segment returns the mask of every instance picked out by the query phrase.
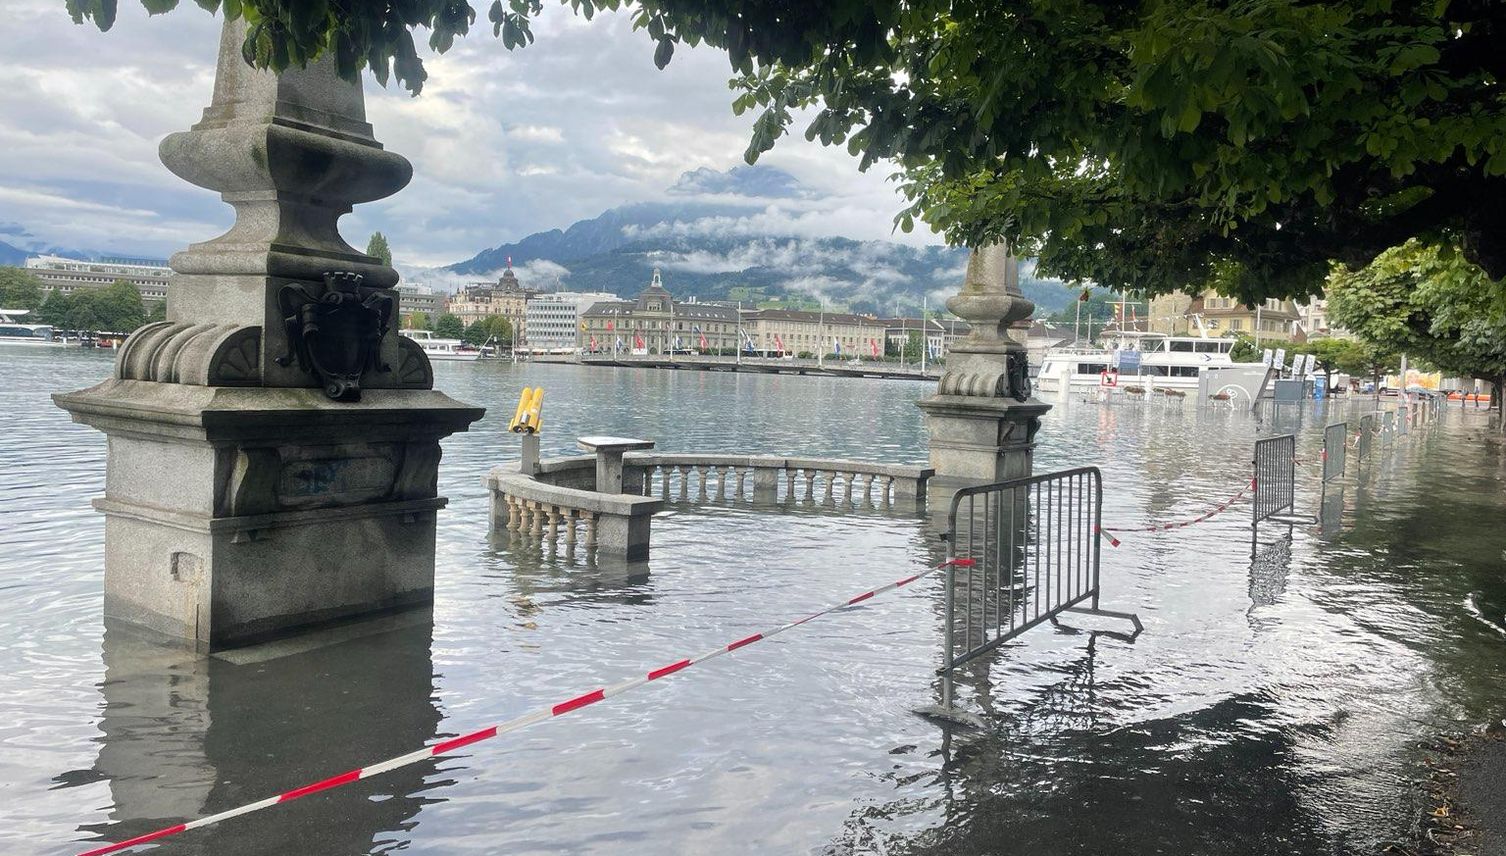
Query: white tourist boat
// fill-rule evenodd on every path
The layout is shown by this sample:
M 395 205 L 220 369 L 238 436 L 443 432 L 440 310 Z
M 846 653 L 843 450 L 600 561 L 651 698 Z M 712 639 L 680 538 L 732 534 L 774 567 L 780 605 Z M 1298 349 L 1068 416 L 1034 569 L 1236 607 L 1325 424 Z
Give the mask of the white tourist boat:
M 418 343 L 430 360 L 463 361 L 476 361 L 481 357 L 481 350 L 471 347 L 456 339 L 436 338 L 430 330 L 401 330 L 400 333 Z
M 1230 355 L 1235 339 L 1200 336 L 1179 336 L 1137 331 L 1123 331 L 1109 334 L 1108 347 L 1064 347 L 1047 350 L 1035 383 L 1041 392 L 1084 391 L 1111 385 L 1196 391 L 1202 373 L 1211 368 L 1225 368 L 1235 365 Z
M 26 323 L 24 319 L 30 314 L 29 310 L 18 310 L 0 309 L 0 346 L 13 346 L 33 348 L 42 347 L 63 347 L 66 343 L 54 337 L 54 329 L 51 325 Z

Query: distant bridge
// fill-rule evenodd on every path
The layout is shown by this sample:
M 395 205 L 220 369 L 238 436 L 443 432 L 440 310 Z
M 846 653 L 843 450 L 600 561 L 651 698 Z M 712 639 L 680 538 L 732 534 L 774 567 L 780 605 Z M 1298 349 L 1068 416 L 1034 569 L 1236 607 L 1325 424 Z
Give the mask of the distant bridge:
M 790 374 L 837 377 L 861 377 L 934 381 L 940 379 L 942 368 L 928 366 L 924 373 L 917 367 L 905 367 L 878 361 L 852 361 L 747 357 L 742 358 L 714 356 L 651 356 L 586 354 L 566 356 L 537 356 L 532 359 L 537 362 L 564 363 L 597 366 L 648 368 L 660 369 L 773 374 Z

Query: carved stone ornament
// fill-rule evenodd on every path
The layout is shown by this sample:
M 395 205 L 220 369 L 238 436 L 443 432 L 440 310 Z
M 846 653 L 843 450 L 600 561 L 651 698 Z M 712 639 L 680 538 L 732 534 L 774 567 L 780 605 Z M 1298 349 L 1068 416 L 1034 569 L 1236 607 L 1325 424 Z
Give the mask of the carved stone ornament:
M 1028 355 L 1020 351 L 1009 353 L 1008 380 L 1010 395 L 1017 401 L 1024 402 L 1029 399 L 1032 391 L 1029 373 Z
M 368 369 L 386 373 L 391 369 L 379 360 L 380 345 L 391 325 L 395 307 L 392 297 L 381 289 L 362 286 L 362 275 L 348 272 L 325 273 L 322 287 L 297 283 L 284 286 L 278 293 L 278 305 L 283 317 L 290 352 L 275 359 L 279 365 L 288 366 L 296 359 L 301 370 L 315 374 L 326 396 L 335 401 L 360 401 L 360 378 Z

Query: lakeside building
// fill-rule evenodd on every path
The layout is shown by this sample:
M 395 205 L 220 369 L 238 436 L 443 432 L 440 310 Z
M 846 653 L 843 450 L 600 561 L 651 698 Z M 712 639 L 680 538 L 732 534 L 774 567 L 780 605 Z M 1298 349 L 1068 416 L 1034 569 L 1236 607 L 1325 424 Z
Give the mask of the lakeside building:
M 885 327 L 885 337 L 892 351 L 898 352 L 909 340 L 912 335 L 924 330 L 927 353 L 933 358 L 947 353 L 956 341 L 967 336 L 971 330 L 970 325 L 965 321 L 955 318 L 940 319 L 936 318 L 896 317 L 881 320 Z
M 1301 317 L 1300 326 L 1307 338 L 1350 338 L 1351 334 L 1346 329 L 1331 325 L 1326 296 L 1319 296 L 1297 306 Z
M 509 258 L 507 267 L 496 283 L 475 283 L 468 286 L 448 301 L 447 312 L 457 316 L 467 326 L 483 318 L 501 315 L 507 319 L 516 333 L 517 342 L 522 345 L 527 339 L 526 314 L 528 300 L 538 295 L 539 291 L 522 286 L 512 269 Z
M 589 352 L 665 353 L 671 350 L 719 351 L 738 347 L 738 309 L 729 306 L 691 301 L 675 301 L 669 291 L 663 286 L 659 269 L 655 267 L 649 284 L 634 300 L 614 300 L 597 302 L 579 314 L 581 350 Z
M 95 261 L 86 261 L 51 255 L 39 255 L 26 258 L 24 268 L 40 280 L 44 298 L 53 293 L 65 294 L 108 287 L 117 280 L 130 281 L 140 293 L 144 302 L 150 304 L 164 302 L 167 297 L 168 282 L 173 272 L 166 261 L 133 259 L 102 259 Z
M 876 348 L 879 355 L 884 353 L 887 325 L 881 320 L 873 317 L 846 313 L 777 309 L 743 311 L 743 326 L 756 350 L 771 353 L 840 355 L 844 357 L 872 357 Z
M 431 321 L 438 315 L 445 311 L 447 304 L 446 295 L 442 294 L 422 285 L 402 283 L 396 287 L 399 297 L 399 316 L 406 319 L 416 313 L 424 313 Z
M 1205 332 L 1210 336 L 1245 334 L 1261 341 L 1294 341 L 1305 337 L 1299 325 L 1302 316 L 1294 300 L 1272 298 L 1252 306 L 1211 291 L 1193 297 L 1180 291 L 1154 297 L 1150 301 L 1145 330 L 1177 336 L 1196 336 Z
M 582 313 L 596 304 L 616 302 L 620 299 L 615 294 L 600 292 L 552 292 L 535 295 L 526 301 L 526 327 L 528 334 L 528 347 L 535 352 L 572 352 L 581 348 Z

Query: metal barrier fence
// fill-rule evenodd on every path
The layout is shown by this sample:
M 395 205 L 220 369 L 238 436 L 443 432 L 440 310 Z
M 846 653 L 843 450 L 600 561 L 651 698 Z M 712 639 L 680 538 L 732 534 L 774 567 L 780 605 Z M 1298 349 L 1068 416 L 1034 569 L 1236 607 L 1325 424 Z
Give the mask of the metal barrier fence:
M 1373 413 L 1366 413 L 1361 416 L 1359 424 L 1359 435 L 1356 446 L 1357 460 L 1363 460 L 1368 456 L 1371 450 L 1372 439 L 1375 429 L 1375 419 Z
M 1343 477 L 1346 465 L 1348 433 L 1347 423 L 1342 422 L 1329 425 L 1325 428 L 1323 438 L 1323 468 L 1322 479 L 1325 483 Z
M 1259 440 L 1255 443 L 1253 460 L 1255 484 L 1253 503 L 1253 523 L 1257 525 L 1262 521 L 1294 507 L 1295 461 L 1295 436 L 1289 434 Z
M 973 560 L 966 567 L 946 566 L 945 631 L 943 662 L 943 707 L 951 707 L 953 670 L 1035 626 L 1070 611 L 1130 619 L 1138 632 L 1141 624 L 1134 615 L 1098 609 L 1102 486 L 1099 469 L 1087 467 L 962 489 L 954 495 L 949 512 L 947 537 L 952 558 Z
M 1388 441 L 1394 439 L 1395 428 L 1396 424 L 1396 412 L 1388 410 L 1381 413 L 1381 428 L 1383 440 Z

